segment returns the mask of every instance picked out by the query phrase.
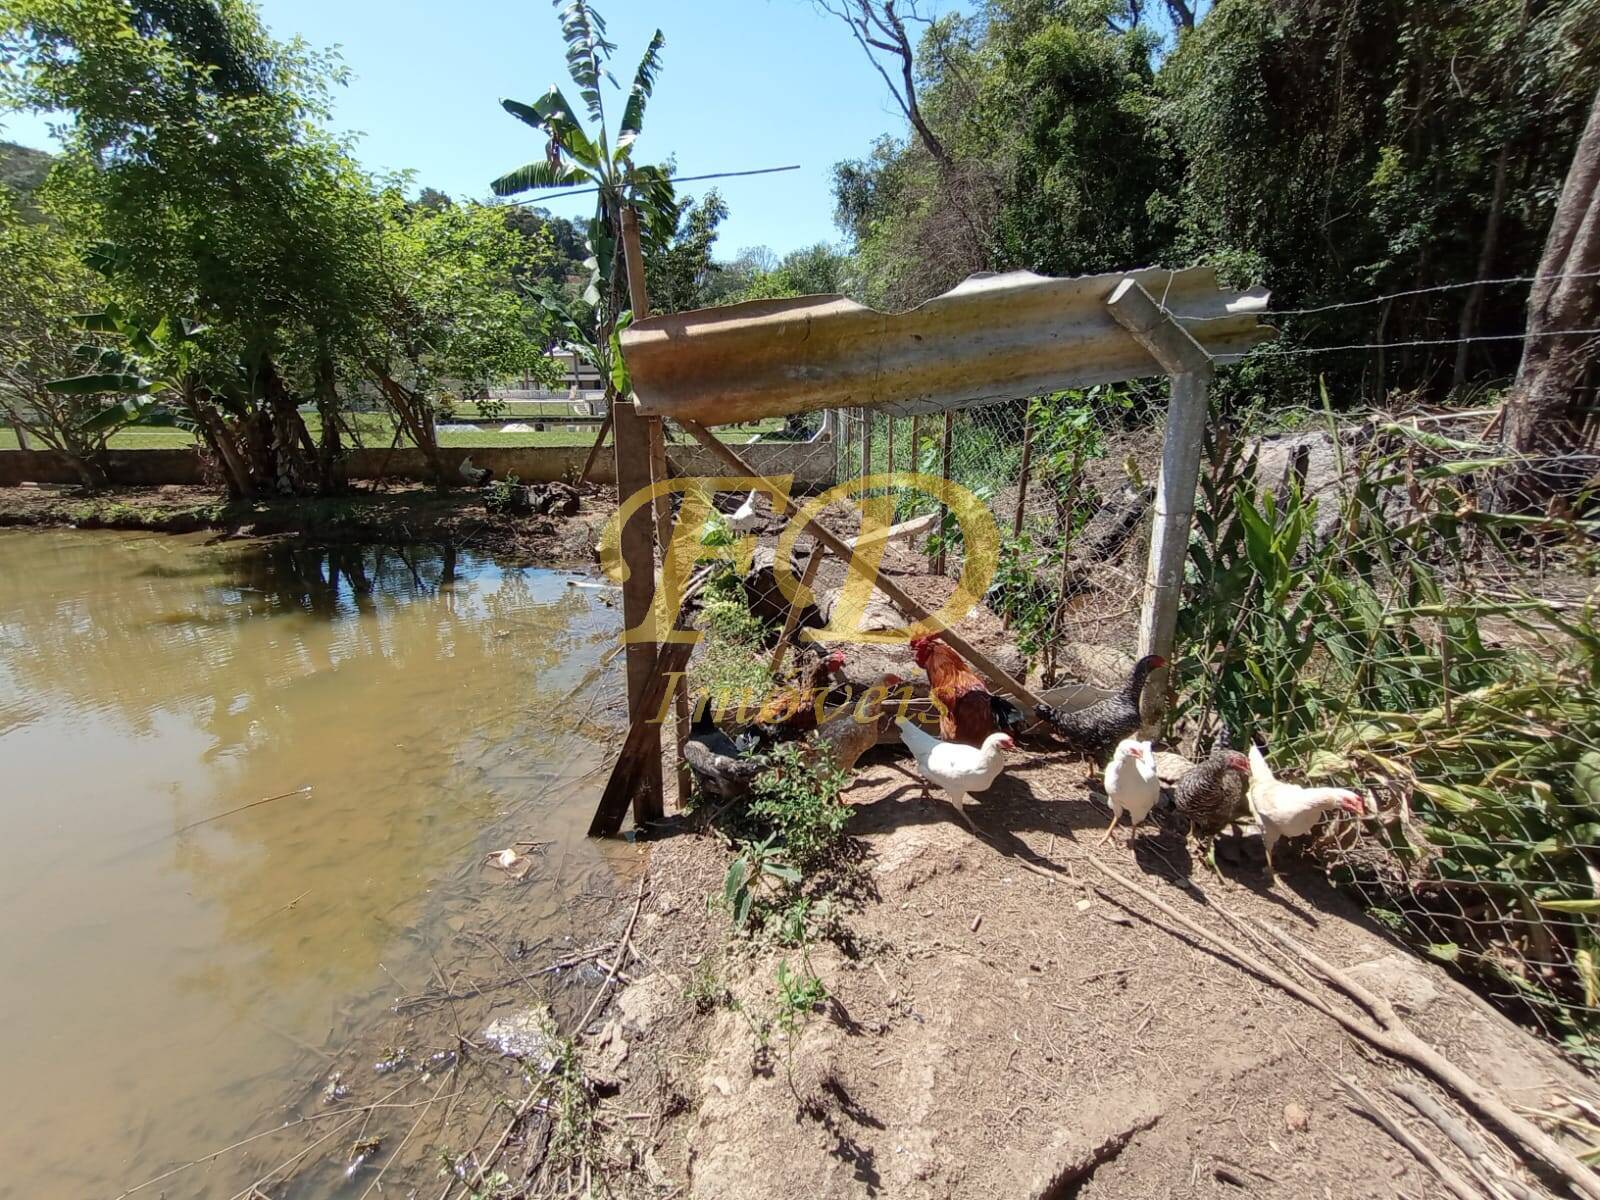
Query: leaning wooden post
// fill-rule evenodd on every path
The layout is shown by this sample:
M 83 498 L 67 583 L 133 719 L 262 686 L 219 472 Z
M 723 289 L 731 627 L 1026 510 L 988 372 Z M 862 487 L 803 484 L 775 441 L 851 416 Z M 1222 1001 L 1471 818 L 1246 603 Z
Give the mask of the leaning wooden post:
M 1111 314 L 1170 376 L 1171 388 L 1139 629 L 1139 653 L 1171 657 L 1197 490 L 1210 380 L 1215 370 L 1207 352 L 1135 279 L 1123 279 L 1106 303 Z M 1145 689 L 1145 717 L 1153 724 L 1165 709 L 1168 671 L 1164 668 L 1153 675 L 1154 685 Z
M 861 476 L 865 477 L 872 473 L 873 426 L 873 409 L 863 407 L 862 412 L 863 427 L 862 438 L 862 455 Z
M 647 722 L 646 755 L 631 799 L 636 827 L 663 816 L 659 726 L 650 722 L 653 715 L 643 704 L 656 663 L 657 647 L 654 642 L 627 642 L 626 647 L 628 710 L 631 727 Z M 620 555 L 627 575 L 622 585 L 624 629 L 636 629 L 649 619 L 654 599 L 655 563 L 651 522 L 642 519 L 647 509 L 641 507 L 620 531 Z M 649 421 L 638 414 L 631 397 L 613 395 L 611 407 L 619 504 L 651 485 L 651 442 Z M 639 251 L 637 218 L 631 206 L 623 208 L 623 245 L 631 290 L 643 277 L 642 257 Z

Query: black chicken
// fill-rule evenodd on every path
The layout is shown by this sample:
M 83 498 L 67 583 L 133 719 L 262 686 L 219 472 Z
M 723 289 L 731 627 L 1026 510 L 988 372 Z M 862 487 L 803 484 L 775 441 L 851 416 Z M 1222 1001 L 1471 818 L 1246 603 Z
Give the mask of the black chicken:
M 683 753 L 701 793 L 717 799 L 732 800 L 744 795 L 765 764 L 762 759 L 749 753 L 754 745 L 753 739 L 738 743 L 715 725 L 708 704 L 699 709 L 692 723 L 690 735 L 684 744 Z
M 1137 732 L 1141 725 L 1140 702 L 1144 685 L 1152 670 L 1166 665 L 1166 660 L 1158 655 L 1147 655 L 1138 661 L 1125 685 L 1114 695 L 1077 712 L 1062 712 L 1049 705 L 1041 705 L 1035 710 L 1038 718 L 1048 724 L 1068 747 L 1089 759 L 1091 776 L 1096 765 L 1102 763 L 1119 742 Z
M 1174 787 L 1174 803 L 1180 813 L 1188 819 L 1192 834 L 1206 849 L 1206 860 L 1215 870 L 1214 841 L 1224 828 L 1248 814 L 1247 792 L 1250 770 L 1248 759 L 1238 752 L 1219 745 L 1206 760 L 1187 770 Z

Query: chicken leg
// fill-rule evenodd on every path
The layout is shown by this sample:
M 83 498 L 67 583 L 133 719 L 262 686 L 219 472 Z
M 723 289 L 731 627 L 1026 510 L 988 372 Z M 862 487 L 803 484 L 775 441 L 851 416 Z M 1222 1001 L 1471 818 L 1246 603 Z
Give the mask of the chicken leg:
M 1112 839 L 1113 834 L 1120 817 L 1120 813 L 1113 809 L 1111 821 L 1102 837 L 1096 845 L 1103 845 Z
M 977 828 L 974 823 L 964 810 L 965 793 L 956 793 L 951 795 L 951 801 L 959 818 L 976 834 Z

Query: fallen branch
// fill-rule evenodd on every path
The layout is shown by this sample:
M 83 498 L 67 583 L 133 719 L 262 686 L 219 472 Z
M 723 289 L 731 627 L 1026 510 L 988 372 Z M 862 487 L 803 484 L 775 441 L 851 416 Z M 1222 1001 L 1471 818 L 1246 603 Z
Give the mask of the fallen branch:
M 1484 1200 L 1483 1194 L 1471 1186 L 1452 1168 L 1381 1107 L 1378 1101 L 1347 1076 L 1335 1076 L 1351 1098 L 1349 1105 L 1353 1111 L 1368 1118 L 1387 1132 L 1433 1172 L 1459 1200 Z
M 1273 926 L 1257 922 L 1259 928 L 1377 1019 L 1375 1025 L 1335 1007 L 1277 969 L 1183 915 L 1147 890 L 1091 857 L 1087 860 L 1109 879 L 1137 895 L 1202 942 L 1213 953 L 1230 960 L 1339 1023 L 1348 1032 L 1394 1058 L 1408 1062 L 1466 1102 L 1478 1115 L 1553 1173 L 1566 1179 L 1584 1198 L 1600 1200 L 1600 1177 L 1542 1130 L 1518 1114 L 1420 1038 L 1399 1017 L 1391 1005 Z M 1209 902 L 1220 912 L 1224 909 L 1214 896 Z
M 1509 1195 L 1517 1200 L 1537 1200 L 1533 1193 L 1516 1180 L 1508 1176 L 1499 1163 L 1495 1161 L 1484 1144 L 1472 1131 L 1422 1088 L 1408 1082 L 1389 1084 L 1389 1091 L 1406 1102 L 1420 1115 L 1432 1122 L 1464 1155 L 1474 1173 L 1490 1192 L 1498 1197 Z

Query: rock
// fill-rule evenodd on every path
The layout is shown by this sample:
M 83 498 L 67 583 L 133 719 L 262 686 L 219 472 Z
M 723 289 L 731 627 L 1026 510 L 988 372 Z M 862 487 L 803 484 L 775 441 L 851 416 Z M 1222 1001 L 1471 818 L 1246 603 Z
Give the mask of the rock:
M 538 1071 L 549 1071 L 557 1061 L 559 1036 L 551 1010 L 547 1005 L 537 1005 L 495 1020 L 484 1029 L 482 1037 L 503 1056 L 518 1058 Z
M 1292 1101 L 1285 1105 L 1283 1112 L 1284 1123 L 1286 1130 L 1292 1133 L 1305 1133 L 1309 1127 L 1309 1117 L 1306 1111 L 1297 1103 Z
M 181 495 L 184 490 L 182 486 L 177 484 L 164 484 L 157 487 L 158 494 L 165 496 L 170 496 Z
M 620 1018 L 613 1018 L 605 1024 L 589 1045 L 591 1053 L 585 1057 L 585 1076 L 599 1094 L 612 1094 L 619 1090 L 627 1075 L 625 1066 L 629 1050 Z
M 1415 1013 L 1421 1011 L 1438 998 L 1439 991 L 1422 964 L 1406 955 L 1391 954 L 1346 969 L 1346 975 L 1386 999 L 1397 1008 Z
M 789 610 L 789 599 L 780 585 L 775 567 L 776 551 L 773 547 L 757 546 L 752 554 L 751 566 L 743 581 L 746 602 L 752 614 L 764 624 L 777 630 L 783 629 Z M 799 627 L 822 628 L 825 623 L 824 617 L 815 605 L 807 605 L 802 610 Z M 804 565 L 796 564 L 791 555 L 790 565 L 791 585 L 799 579 Z
M 668 1013 L 682 994 L 682 983 L 678 976 L 659 972 L 629 985 L 619 995 L 617 1001 L 622 1027 L 645 1034 L 662 1017 Z

